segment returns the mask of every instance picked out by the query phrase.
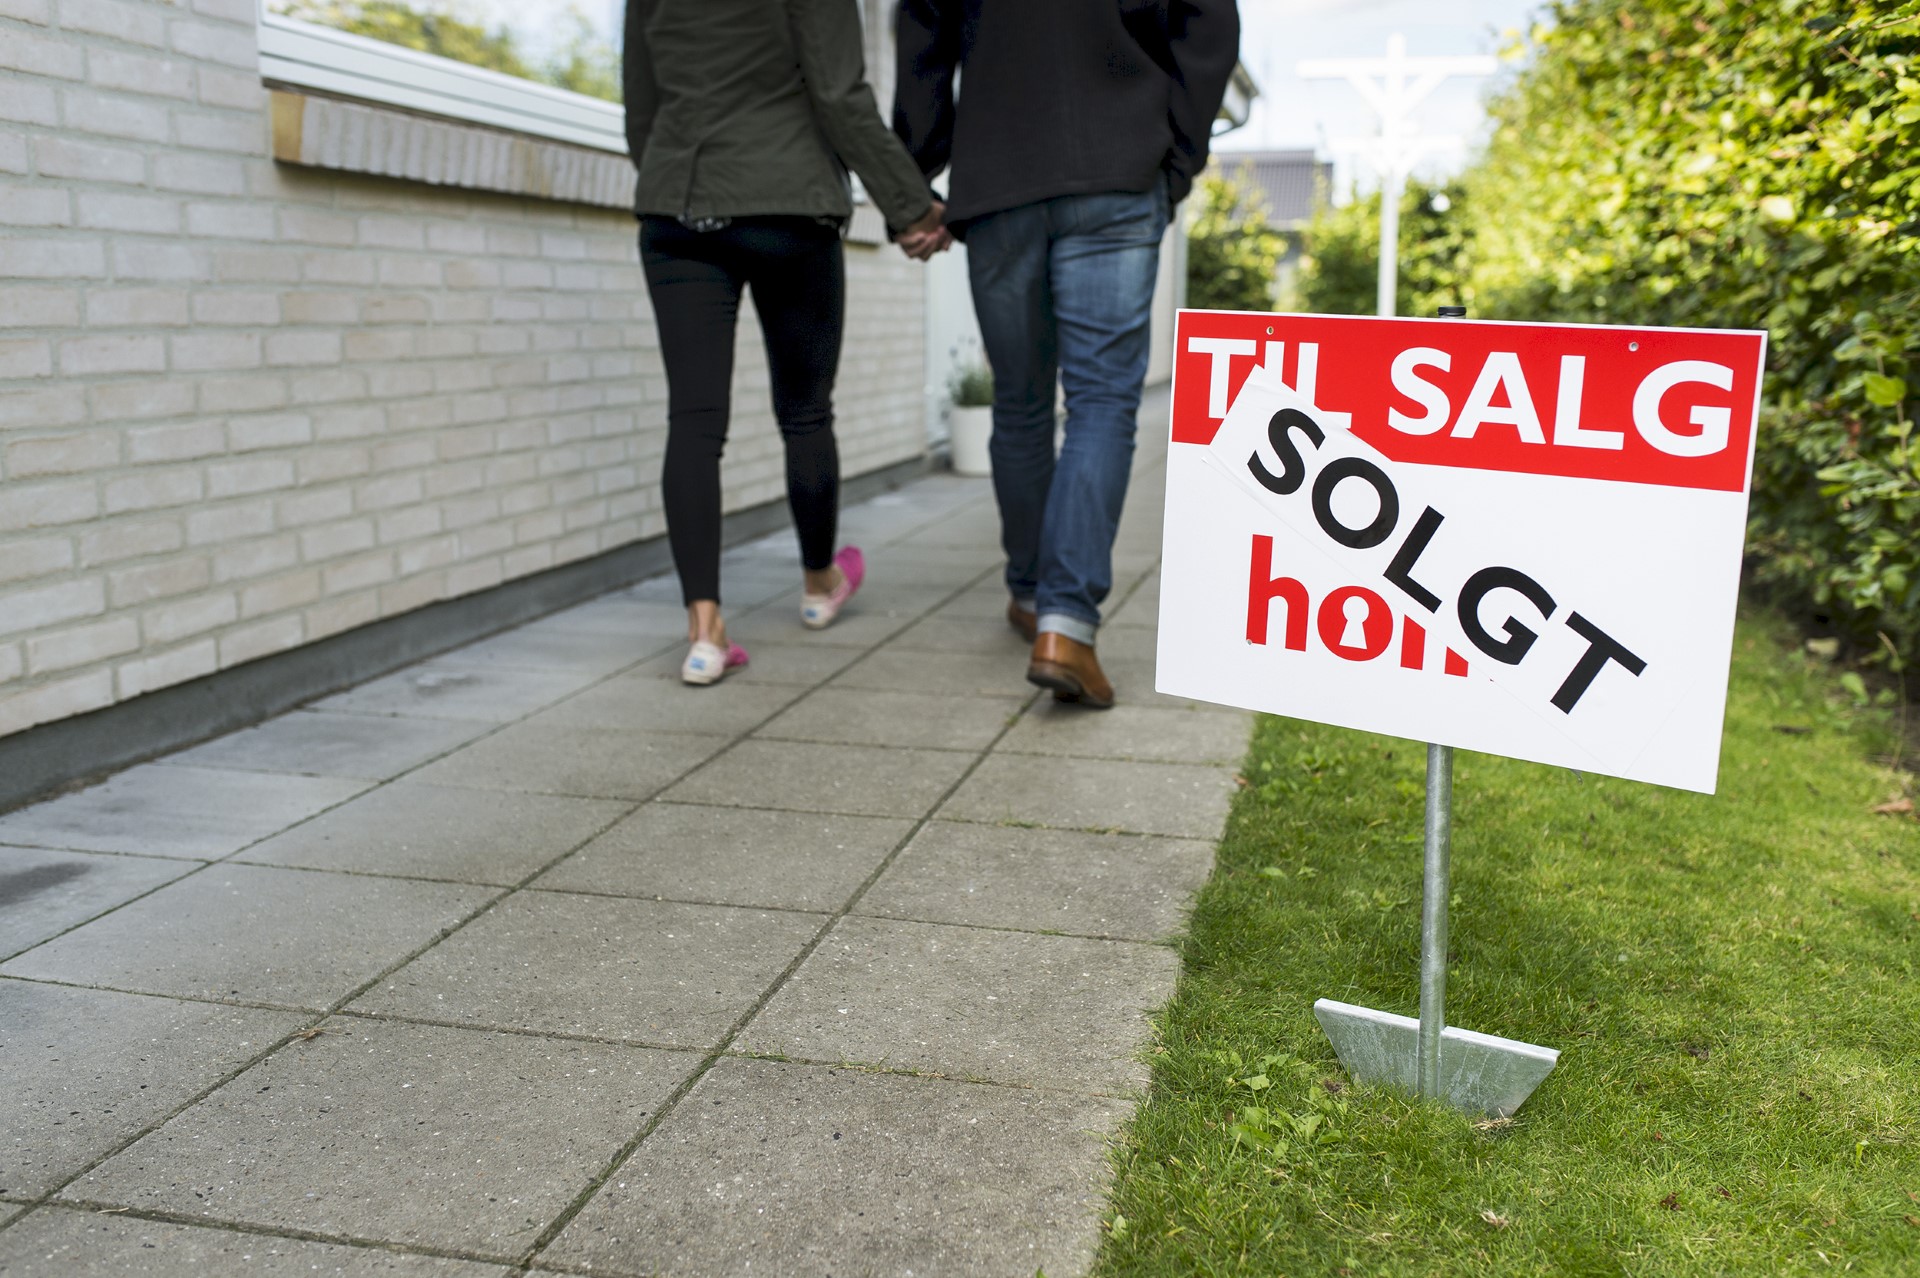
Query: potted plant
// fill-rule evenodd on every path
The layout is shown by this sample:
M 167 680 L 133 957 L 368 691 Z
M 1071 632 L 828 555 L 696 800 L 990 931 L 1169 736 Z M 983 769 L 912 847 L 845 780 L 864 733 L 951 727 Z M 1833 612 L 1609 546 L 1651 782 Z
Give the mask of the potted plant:
M 991 470 L 988 444 L 992 427 L 993 382 L 990 370 L 982 363 L 974 362 L 962 365 L 955 370 L 949 382 L 950 408 L 948 417 L 951 463 L 955 473 L 971 476 L 987 476 Z

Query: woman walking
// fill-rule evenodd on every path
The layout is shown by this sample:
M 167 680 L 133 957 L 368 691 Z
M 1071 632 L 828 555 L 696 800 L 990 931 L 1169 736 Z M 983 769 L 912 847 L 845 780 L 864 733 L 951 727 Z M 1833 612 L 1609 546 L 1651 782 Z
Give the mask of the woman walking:
M 840 350 L 845 288 L 840 234 L 852 211 L 846 170 L 853 169 L 908 255 L 923 259 L 947 244 L 941 213 L 915 162 L 882 121 L 865 75 L 856 0 L 627 0 L 624 82 L 628 141 L 636 167 L 640 246 L 670 390 L 663 490 L 669 541 L 689 615 L 689 651 L 681 675 L 690 684 L 711 684 L 747 659 L 726 637 L 719 580 L 721 513 L 720 459 L 726 442 L 735 329 L 742 289 L 751 289 L 767 352 L 773 405 L 785 446 L 788 496 L 805 570 L 801 618 L 812 629 L 827 626 L 861 583 L 865 562 L 855 546 L 835 551 L 839 481 L 831 398 Z

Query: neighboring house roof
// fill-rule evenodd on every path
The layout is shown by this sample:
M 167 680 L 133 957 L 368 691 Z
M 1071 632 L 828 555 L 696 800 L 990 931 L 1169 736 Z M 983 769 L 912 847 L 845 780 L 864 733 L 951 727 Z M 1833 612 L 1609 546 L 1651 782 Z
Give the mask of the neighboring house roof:
M 1300 229 L 1329 202 L 1333 175 L 1332 162 L 1319 160 L 1312 150 L 1290 150 L 1214 152 L 1209 168 L 1231 180 L 1257 189 L 1264 198 L 1270 223 L 1281 229 Z

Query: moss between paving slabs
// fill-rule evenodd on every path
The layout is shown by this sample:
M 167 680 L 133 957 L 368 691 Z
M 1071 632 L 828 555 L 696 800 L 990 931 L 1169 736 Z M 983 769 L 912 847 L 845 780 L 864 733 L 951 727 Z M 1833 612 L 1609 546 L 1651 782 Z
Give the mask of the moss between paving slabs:
M 1259 726 L 1214 879 L 1196 904 L 1179 995 L 1163 1017 L 1150 1097 L 1125 1138 L 1099 1274 L 1419 1275 L 1920 1273 L 1920 821 L 1869 811 L 1901 791 L 1885 710 L 1859 709 L 1834 674 L 1801 656 L 1786 626 L 1750 609 L 1738 633 L 1719 795 L 1703 796 L 1463 752 L 1457 764 L 1449 1022 L 1562 1049 L 1561 1065 L 1512 1121 L 1490 1126 L 1346 1081 L 1309 1011 L 1316 996 L 1416 1014 L 1424 750 L 1415 744 L 1273 718 Z

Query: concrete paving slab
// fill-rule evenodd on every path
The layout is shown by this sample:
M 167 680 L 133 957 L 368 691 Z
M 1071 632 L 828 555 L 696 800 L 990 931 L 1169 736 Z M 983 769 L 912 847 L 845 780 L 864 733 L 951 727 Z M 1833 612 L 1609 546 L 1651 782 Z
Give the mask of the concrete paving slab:
M 775 599 L 798 591 L 804 579 L 796 553 L 791 553 L 781 561 L 745 558 L 731 554 L 723 559 L 721 570 L 721 591 L 723 606 L 730 616 L 765 605 Z M 678 598 L 677 582 L 674 596 Z
M 352 1010 L 507 1029 L 554 1032 L 669 1046 L 700 1048 L 713 1047 L 822 927 L 822 915 L 542 892 L 511 897 L 391 976 L 354 1003 Z
M 1166 941 L 1182 929 L 1189 898 L 1208 878 L 1214 858 L 1214 846 L 1206 841 L 938 822 L 929 822 L 859 902 L 855 911 L 864 915 L 1145 941 Z
M 1118 705 L 1094 715 L 1079 707 L 1042 698 L 1011 730 L 998 748 L 1003 753 L 1234 765 L 1244 757 L 1252 725 L 1252 715 L 1233 716 L 1186 709 Z
M 797 540 L 789 527 L 763 534 L 725 549 L 722 555 L 723 567 L 743 567 L 767 570 L 776 569 L 798 580 L 801 570 Z
M 1157 659 L 1158 636 L 1157 628 L 1151 631 L 1138 628 L 1124 628 L 1109 632 L 1103 630 L 1097 643 L 1103 664 L 1141 662 L 1150 665 Z
M 1023 670 L 1031 645 L 1002 617 L 996 625 L 993 617 L 959 616 L 937 613 L 918 622 L 888 642 L 888 649 L 934 652 L 979 654 L 990 657 L 1004 666 L 1011 665 Z
M 1163 547 L 1163 531 L 1161 525 L 1157 521 L 1132 532 L 1124 530 L 1114 547 L 1116 571 L 1113 592 L 1103 606 L 1118 606 L 1144 581 L 1157 575 Z
M 980 751 L 992 743 L 1019 711 L 1017 703 L 994 698 L 958 697 L 828 686 L 812 692 L 754 733 L 757 738 L 833 743 Z
M 1118 704 L 1163 709 L 1196 709 L 1244 716 L 1245 710 L 1220 704 L 1164 695 L 1155 691 L 1158 630 L 1136 627 L 1103 627 L 1098 642 L 1099 659 L 1115 690 Z
M 648 1115 L 698 1061 L 688 1054 L 437 1027 L 338 1019 L 314 1039 L 293 1042 L 63 1190 L 63 1200 L 154 1209 L 218 1221 L 409 1245 L 435 1246 L 506 1259 L 520 1255 L 646 1122 Z
M 726 736 L 672 735 L 552 726 L 528 722 L 512 725 L 417 772 L 413 779 L 450 786 L 636 800 L 647 798 L 723 748 L 732 739 Z
M 328 874 L 232 863 L 205 869 L 0 965 L 0 974 L 141 992 L 257 1002 L 324 1010 L 480 907 L 495 892 L 488 888 Z
M 1243 708 L 1159 693 L 1153 689 L 1153 672 L 1150 666 L 1138 665 L 1122 665 L 1116 682 L 1117 700 L 1120 704 L 1167 710 L 1213 712 L 1224 714 L 1245 714 L 1249 712 Z
M 184 765 L 249 771 L 384 780 L 411 769 L 489 730 L 486 724 L 472 721 L 396 718 L 302 710 L 278 716 L 257 727 L 233 733 L 160 761 L 170 766 Z
M 0 961 L 193 870 L 194 864 L 175 860 L 0 846 Z
M 1143 580 L 1128 601 L 1130 603 L 1151 603 L 1157 609 L 1163 578 L 1162 570 L 1157 565 Z
M 974 761 L 971 755 L 956 752 L 747 740 L 661 795 L 669 801 L 879 816 L 920 817 L 930 810 Z
M 534 881 L 534 888 L 812 911 L 838 911 L 912 828 L 910 820 L 823 815 L 652 802 Z
M 884 494 L 842 511 L 843 537 L 850 526 L 864 526 L 861 521 L 885 518 L 897 524 L 896 533 L 908 532 L 949 514 L 955 510 L 991 497 L 983 484 L 948 472 L 934 472 L 914 480 L 909 487 Z
M 1157 570 L 1162 548 L 1157 526 L 1148 541 L 1133 533 L 1130 519 L 1113 545 L 1111 556 L 1112 593 L 1108 602 L 1116 602 L 1134 588 L 1144 576 Z
M 795 557 L 791 569 L 764 564 L 750 566 L 737 559 L 723 559 L 721 574 L 721 600 L 728 615 L 756 607 L 777 596 L 796 590 L 800 579 L 799 563 Z M 668 604 L 681 607 L 683 620 L 685 615 L 681 586 L 676 576 L 670 573 L 638 583 L 622 592 L 622 596 L 636 601 Z
M 1105 832 L 1156 834 L 1214 840 L 1223 827 L 1233 789 L 1232 770 L 1208 767 L 1104 760 L 1058 759 L 1041 764 L 1030 756 L 990 754 L 936 815 L 948 819 Z
M 933 611 L 932 616 L 959 618 L 977 618 L 984 621 L 994 621 L 1006 626 L 1004 615 L 1009 598 L 1002 575 L 995 573 L 980 584 L 958 594 Z
M 0 979 L 0 1113 L 0 1191 L 25 1198 L 43 1195 L 235 1070 L 305 1022 L 304 1015 Z M 8 1234 L 0 1234 L 0 1273 L 12 1273 L 4 1267 Z
M 971 697 L 1002 697 L 1025 701 L 1036 690 L 1025 681 L 1027 656 L 1018 650 L 1008 656 L 956 652 L 928 653 L 888 647 L 878 649 L 834 678 L 833 686 Z M 992 624 L 1006 627 L 1002 619 Z
M 1148 593 L 1144 588 L 1123 600 L 1103 621 L 1102 631 L 1125 628 L 1137 628 L 1157 631 L 1159 616 L 1159 601 L 1157 592 Z
M 235 857 L 240 862 L 511 886 L 604 829 L 631 807 L 627 801 L 488 791 L 438 786 L 404 779 L 361 796 Z
M 735 735 L 759 726 L 800 695 L 798 688 L 749 682 L 731 677 L 708 687 L 689 686 L 678 680 L 631 674 L 606 681 L 529 718 L 529 724 L 561 728 L 587 728 L 623 731 Z M 675 672 L 685 653 L 676 650 Z
M 870 559 L 866 578 L 861 589 L 841 614 L 842 619 L 852 616 L 855 609 L 922 615 L 939 605 L 989 566 L 974 556 L 970 570 L 961 572 L 939 562 L 919 560 L 911 551 L 903 553 L 898 564 L 892 560 L 893 550 L 875 551 L 879 559 Z M 841 623 L 837 620 L 819 635 L 831 635 Z
M 843 543 L 857 545 L 869 551 L 886 545 L 915 531 L 937 516 L 935 512 L 907 506 L 878 507 L 868 504 L 842 510 L 839 525 L 839 536 Z
M 0 1230 L 5 1229 L 8 1224 L 25 1213 L 26 1208 L 8 1203 L 0 1202 Z M 0 1263 L 4 1263 L 7 1254 L 4 1244 L 4 1239 L 0 1239 Z
M 812 643 L 807 638 L 785 643 L 763 642 L 757 640 L 748 646 L 750 664 L 728 675 L 719 687 L 743 683 L 797 686 L 814 686 L 829 678 L 863 655 L 866 650 L 858 647 L 842 647 Z M 678 683 L 678 673 L 685 656 L 683 645 L 635 667 L 630 676 L 670 679 Z
M 474 720 L 493 723 L 511 722 L 567 696 L 598 679 L 598 675 L 576 671 L 479 668 L 443 659 L 425 662 L 314 703 L 314 709 L 382 715 Z
M 149 764 L 129 769 L 97 785 L 0 816 L 0 842 L 86 851 L 119 852 L 206 860 L 219 859 L 367 789 L 366 781 L 292 776 Z
M 885 640 L 922 616 L 933 604 L 916 601 L 910 605 L 889 605 L 863 591 L 850 602 L 830 627 L 816 631 L 805 627 L 799 619 L 800 592 L 796 590 L 752 610 L 728 615 L 729 638 L 746 646 L 751 654 L 761 645 L 806 643 L 813 645 L 864 649 Z
M 218 1272 L 292 1258 L 305 1271 L 498 1274 L 646 1121 L 644 1113 L 585 1135 L 544 1094 L 602 1076 L 554 1062 L 578 1044 L 670 1059 L 655 1097 L 766 997 L 756 1033 L 784 1014 L 803 1054 L 901 1056 L 910 1067 L 1051 1080 L 1031 1091 L 725 1058 L 700 1086 L 750 1074 L 737 1106 L 688 1100 L 632 1162 L 673 1154 L 685 1174 L 633 1201 L 618 1176 L 564 1239 L 603 1272 L 1035 1272 L 1084 1271 L 1097 1245 L 1104 1135 L 1129 1105 L 1070 1090 L 1136 1088 L 1145 1010 L 1171 978 L 1172 952 L 1151 943 L 1178 929 L 1184 895 L 1205 873 L 1225 805 L 1177 784 L 1227 773 L 1154 761 L 1237 760 L 1244 714 L 1172 715 L 1152 688 L 1159 518 L 1138 498 L 1122 523 L 1103 659 L 1121 688 L 1121 710 L 1102 716 L 1056 707 L 1024 684 L 1026 646 L 1004 623 L 997 517 L 986 481 L 940 475 L 846 513 L 842 530 L 870 554 L 869 582 L 836 627 L 810 633 L 797 620 L 799 564 L 787 529 L 727 551 L 722 568 L 729 620 L 755 662 L 713 690 L 678 685 L 686 617 L 671 575 L 561 611 L 165 766 L 177 794 L 135 795 L 114 834 L 186 839 L 167 860 L 0 846 L 0 892 L 23 869 L 0 927 L 20 926 L 19 894 L 73 930 L 0 962 L 0 988 L 65 989 L 16 977 L 44 960 L 64 975 L 322 1008 L 403 961 L 326 1034 L 279 1051 L 280 1058 L 352 1035 L 411 1035 L 414 1046 L 382 1054 L 355 1040 L 338 1071 L 309 1065 L 301 1089 L 258 1066 L 105 1164 L 128 1194 L 229 1222 L 231 1227 L 159 1225 L 54 1206 L 7 1221 L 28 1199 L 0 1172 L 0 1269 L 13 1262 L 6 1240 L 57 1216 L 82 1222 L 76 1237 L 33 1246 L 77 1272 Z M 278 770 L 398 780 L 291 814 L 222 788 L 247 780 L 303 781 Z M 58 1092 L 21 1128 L 29 1145 L 72 1110 L 126 1109 L 139 1085 L 107 1070 L 91 1108 Z M 159 866 L 183 877 L 149 894 L 71 873 L 90 861 Z M 995 739 L 983 772 L 856 903 L 853 896 Z M 72 1175 L 198 1094 L 190 1089 L 83 1158 L 53 1151 Z M 505 1107 L 519 1143 L 453 1149 Z M 35 1067 L 69 1091 L 70 1044 L 53 1033 Z M 1159 441 L 1142 439 L 1135 489 L 1157 501 Z M 219 1005 L 75 988 L 75 996 L 232 1013 Z M 1144 826 L 1185 831 L 1208 812 L 1213 826 L 1194 839 L 1081 832 Z M 469 910 L 425 908 L 407 895 L 424 888 L 473 894 Z M 557 1075 L 463 1044 L 506 1039 Z M 803 966 L 794 961 L 850 901 L 856 910 Z M 202 1092 L 247 1062 L 215 1069 L 183 1052 Z M 12 1102 L 13 1056 L 0 1049 L 0 1113 Z M 193 824 L 228 807 L 261 830 Z M 499 1265 L 432 1260 L 418 1250 L 451 1247 Z M 1055 1105 L 1092 1105 L 1098 1121 L 1070 1122 Z M 986 1109 L 941 1107 L 960 1095 L 996 1101 Z M 408 752 L 446 736 L 447 758 Z M 55 899 L 72 884 L 104 902 Z
M 876 589 L 893 582 L 924 591 L 934 591 L 941 598 L 989 573 L 998 571 L 1002 560 L 997 548 L 992 550 L 963 546 L 944 547 L 902 545 L 871 546 L 867 551 L 870 578 Z
M 884 541 L 873 540 L 863 543 L 870 560 L 877 556 L 887 563 L 898 562 L 908 564 L 943 564 L 958 568 L 970 565 L 974 575 L 990 570 L 996 570 L 1005 562 L 997 535 L 984 539 L 977 537 L 955 537 L 948 541 L 930 543 L 923 539 L 916 540 L 917 535 L 937 525 L 969 515 L 974 506 L 943 512 L 927 511 L 918 526 L 900 529 L 898 534 Z
M 627 636 L 640 648 L 658 647 L 684 638 L 687 620 L 685 610 L 676 597 L 672 602 L 636 599 L 622 591 L 605 595 L 526 624 L 518 629 L 529 634 L 556 632 L 576 633 L 593 632 Z
M 455 650 L 442 658 L 447 664 L 480 668 L 551 670 L 600 677 L 628 667 L 654 654 L 674 638 L 684 634 L 684 613 L 676 629 L 646 637 L 600 629 L 565 629 L 540 625 L 523 626 Z
M 931 1274 L 976 1278 L 1085 1273 L 1097 1248 L 1106 1164 L 1105 1142 L 1129 1109 L 1119 1101 L 732 1058 L 717 1063 L 541 1257 L 598 1274 L 684 1276 L 749 1273 L 777 1278 L 817 1278 L 821 1275 Z
M 1178 969 L 1178 954 L 1162 946 L 850 916 L 841 921 L 739 1036 L 739 1050 L 821 1061 L 842 1061 L 1016 1085 L 1126 1094 L 1145 1087 L 1149 1069 L 1137 1055 L 1148 1032 L 1146 1017 L 1171 996 Z
M 652 604 L 671 605 L 683 605 L 682 591 L 677 578 L 672 572 L 642 580 L 615 593 L 614 598 Z
M 908 546 L 922 545 L 935 548 L 961 546 L 978 548 L 989 553 L 997 553 L 1000 547 L 1001 529 L 997 506 L 990 500 L 971 503 L 944 518 L 929 523 L 913 533 L 899 540 L 898 544 Z
M 51 1206 L 0 1237 L 0 1272 L 15 1278 L 201 1278 L 238 1273 L 267 1278 L 307 1278 L 317 1274 L 335 1278 L 506 1278 L 512 1271 L 506 1267 L 363 1247 L 318 1243 L 210 1227 L 171 1224 Z

